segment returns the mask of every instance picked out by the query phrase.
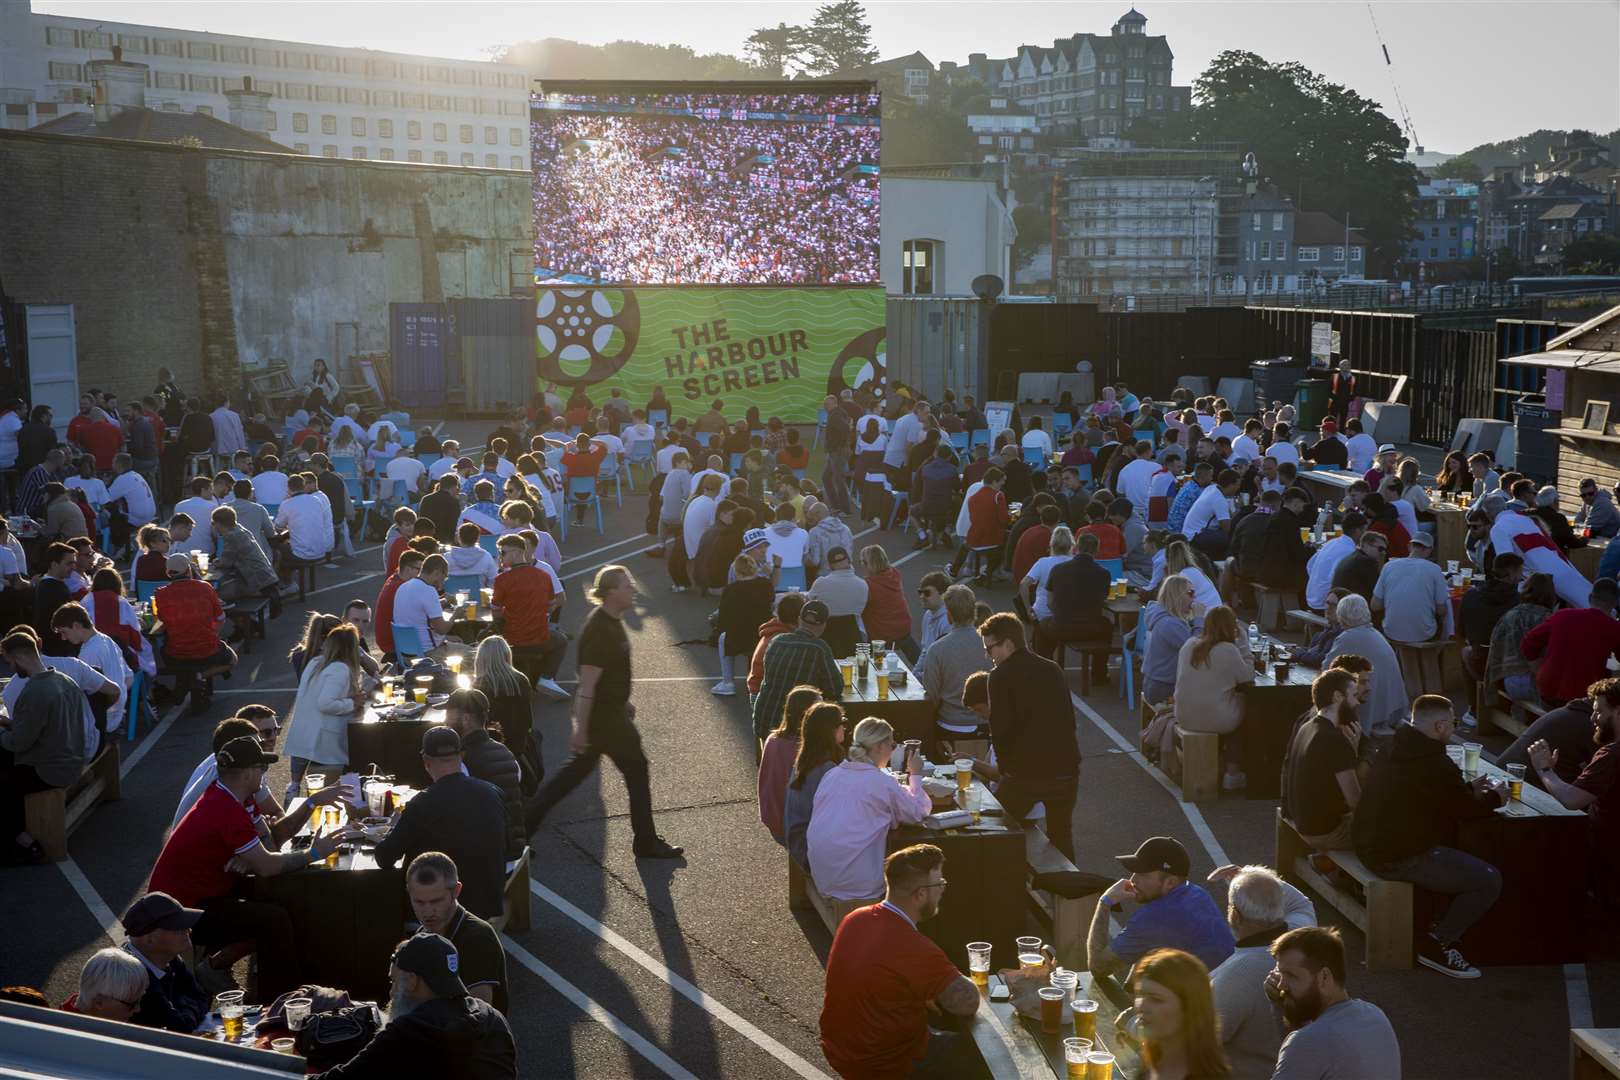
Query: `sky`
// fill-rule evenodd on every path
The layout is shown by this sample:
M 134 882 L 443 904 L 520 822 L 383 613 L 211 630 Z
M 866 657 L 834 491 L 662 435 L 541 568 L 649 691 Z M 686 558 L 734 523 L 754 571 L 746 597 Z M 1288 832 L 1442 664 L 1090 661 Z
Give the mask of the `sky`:
M 1165 34 L 1174 54 L 1173 81 L 1188 85 L 1221 50 L 1246 49 L 1274 62 L 1293 60 L 1380 103 L 1397 123 L 1396 82 L 1420 141 L 1429 152 L 1452 152 L 1546 128 L 1584 128 L 1605 132 L 1620 127 L 1620 0 L 1384 0 L 1372 4 L 1327 0 L 1138 0 L 1150 34 Z M 496 45 L 555 36 L 598 45 L 622 38 L 737 54 L 756 27 L 809 22 L 815 3 L 667 0 L 656 2 L 511 0 L 504 2 L 417 0 L 228 0 L 34 0 L 34 10 L 91 18 L 459 58 L 485 59 Z M 1045 45 L 1078 32 L 1106 33 L 1130 2 L 990 0 L 865 0 L 875 43 L 885 59 L 920 50 L 934 62 L 964 59 L 970 51 L 1010 57 L 1020 44 Z M 1386 67 L 1373 20 L 1395 64 Z

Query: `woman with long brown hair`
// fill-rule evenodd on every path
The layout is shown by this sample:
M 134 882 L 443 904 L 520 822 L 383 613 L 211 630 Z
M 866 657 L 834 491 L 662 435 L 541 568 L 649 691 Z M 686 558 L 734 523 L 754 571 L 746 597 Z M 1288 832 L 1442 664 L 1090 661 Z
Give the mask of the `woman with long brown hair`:
M 1252 657 L 1239 630 L 1236 615 L 1230 607 L 1220 603 L 1206 612 L 1201 632 L 1185 641 L 1178 656 L 1175 698 L 1179 705 L 1176 724 L 1184 730 L 1222 735 L 1222 751 L 1226 764 L 1223 788 L 1236 791 L 1247 785 L 1241 766 L 1241 725 L 1243 717 L 1243 698 L 1238 688 L 1255 680 Z
M 824 702 L 812 706 L 802 716 L 800 741 L 792 777 L 788 783 L 784 808 L 784 834 L 790 855 L 801 867 L 808 867 L 807 832 L 815 795 L 822 778 L 845 757 L 847 721 L 843 707 L 835 702 Z
M 1176 949 L 1160 949 L 1150 952 L 1137 963 L 1127 984 L 1135 998 L 1135 1010 L 1142 1039 L 1142 1056 L 1150 1080 L 1227 1080 L 1232 1076 L 1230 1063 L 1223 1052 L 1208 968 L 1193 955 Z
M 342 773 L 348 761 L 348 723 L 365 704 L 358 629 L 351 624 L 344 623 L 332 628 L 322 642 L 319 654 L 308 659 L 301 674 L 298 691 L 286 725 L 284 752 L 289 758 L 292 786 L 295 790 L 306 771 L 313 770 L 335 776 Z
M 801 729 L 804 716 L 808 710 L 822 701 L 821 691 L 813 685 L 799 685 L 790 690 L 785 700 L 782 717 L 778 725 L 766 738 L 757 777 L 757 789 L 760 818 L 780 845 L 786 842 L 784 815 L 787 786 L 802 744 Z

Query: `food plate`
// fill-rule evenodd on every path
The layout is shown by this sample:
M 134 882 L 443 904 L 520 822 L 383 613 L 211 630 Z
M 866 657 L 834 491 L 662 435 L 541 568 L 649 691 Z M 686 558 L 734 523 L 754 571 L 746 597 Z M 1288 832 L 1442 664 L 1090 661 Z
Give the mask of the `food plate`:
M 934 777 L 924 777 L 921 782 L 924 789 L 932 798 L 937 799 L 953 798 L 959 790 L 954 778 L 949 781 Z
M 401 703 L 394 707 L 391 713 L 393 719 L 407 719 L 422 714 L 426 709 L 426 705 L 416 702 Z

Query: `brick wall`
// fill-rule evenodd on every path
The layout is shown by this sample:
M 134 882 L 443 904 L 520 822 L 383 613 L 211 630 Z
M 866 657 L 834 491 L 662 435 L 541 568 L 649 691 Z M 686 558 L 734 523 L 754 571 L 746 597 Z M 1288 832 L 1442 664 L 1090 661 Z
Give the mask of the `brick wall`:
M 532 251 L 531 180 L 527 173 L 182 148 L 168 145 L 0 131 L 0 280 L 15 301 L 75 304 L 82 386 L 112 390 L 122 397 L 151 392 L 158 365 L 169 365 L 187 391 L 239 387 L 239 370 L 281 361 L 303 378 L 317 356 L 342 369 L 346 355 L 388 350 L 389 303 L 508 295 L 512 251 Z

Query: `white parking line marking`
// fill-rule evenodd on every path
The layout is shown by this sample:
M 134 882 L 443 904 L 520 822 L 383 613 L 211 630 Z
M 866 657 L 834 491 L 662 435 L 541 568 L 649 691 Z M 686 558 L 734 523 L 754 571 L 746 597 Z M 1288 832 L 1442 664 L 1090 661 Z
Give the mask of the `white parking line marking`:
M 677 1080 L 699 1080 L 695 1075 L 685 1069 L 660 1049 L 616 1016 L 608 1011 L 552 969 L 533 956 L 503 933 L 501 938 L 506 951 L 524 967 L 550 985 L 592 1019 L 611 1031 L 666 1075 Z
M 1145 759 L 1140 751 L 1079 696 L 1071 692 L 1073 702 L 1101 731 L 1165 789 L 1183 813 L 1216 867 L 1230 864 L 1231 860 L 1215 837 L 1203 815 L 1195 804 L 1182 801 L 1180 792 L 1164 773 Z
M 795 1074 L 810 1080 L 827 1080 L 827 1074 L 703 991 L 660 961 L 532 878 L 528 884 L 533 894 L 584 928 L 590 931 L 676 991 L 783 1063 Z
M 69 857 L 55 864 L 115 946 L 120 945 L 126 940 L 119 920 L 95 890 L 74 860 Z
M 148 735 L 122 762 L 120 768 L 120 778 L 126 777 L 133 768 L 162 737 L 180 715 L 184 706 L 189 702 L 189 698 L 170 709 L 167 715 L 161 718 L 159 722 Z M 103 737 L 116 737 L 114 732 Z

